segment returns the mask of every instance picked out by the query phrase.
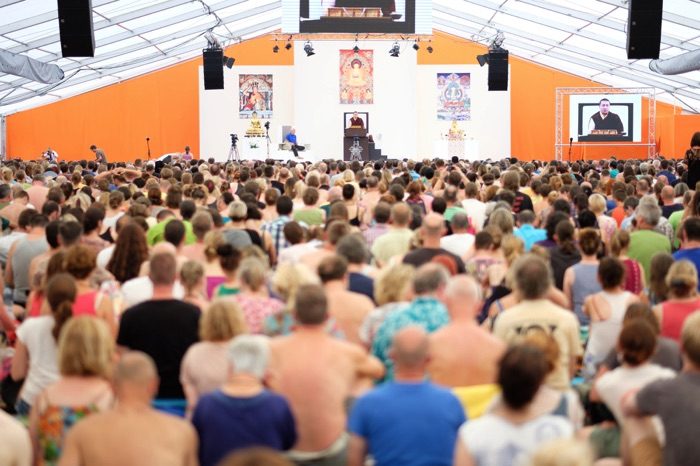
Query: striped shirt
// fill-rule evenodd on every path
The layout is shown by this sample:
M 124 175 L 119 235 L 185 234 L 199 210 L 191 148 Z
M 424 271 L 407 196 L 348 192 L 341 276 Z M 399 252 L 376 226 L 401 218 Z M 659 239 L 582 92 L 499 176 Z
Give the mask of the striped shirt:
M 261 226 L 261 230 L 269 233 L 271 237 L 276 251 L 278 255 L 282 249 L 290 246 L 290 244 L 285 237 L 283 231 L 285 225 L 292 220 L 289 216 L 281 216 L 276 219 L 266 223 Z

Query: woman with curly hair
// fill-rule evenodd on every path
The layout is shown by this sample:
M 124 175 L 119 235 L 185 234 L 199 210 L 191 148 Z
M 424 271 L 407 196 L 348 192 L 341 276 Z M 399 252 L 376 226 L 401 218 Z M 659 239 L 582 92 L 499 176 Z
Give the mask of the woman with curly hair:
M 148 260 L 148 247 L 145 234 L 142 227 L 135 223 L 129 223 L 122 228 L 119 233 L 113 253 L 106 267 L 107 270 L 114 275 L 115 279 L 121 284 L 133 278 L 138 277 L 142 263 Z

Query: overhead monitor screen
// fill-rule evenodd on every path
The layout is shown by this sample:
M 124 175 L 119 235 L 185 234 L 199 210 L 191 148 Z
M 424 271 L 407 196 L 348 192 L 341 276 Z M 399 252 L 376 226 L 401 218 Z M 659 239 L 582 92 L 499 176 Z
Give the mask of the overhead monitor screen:
M 432 34 L 432 0 L 282 0 L 283 9 L 282 32 L 291 34 L 302 33 L 387 33 L 410 34 Z

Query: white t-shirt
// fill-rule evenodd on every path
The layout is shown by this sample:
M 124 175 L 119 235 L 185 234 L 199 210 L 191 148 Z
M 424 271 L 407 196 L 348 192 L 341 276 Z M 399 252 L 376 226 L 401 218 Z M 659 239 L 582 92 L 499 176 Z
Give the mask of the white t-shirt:
M 109 228 L 111 228 L 115 227 L 117 222 L 124 214 L 124 212 L 120 212 L 115 215 L 110 217 L 105 217 L 103 220 L 102 229 L 102 233 L 106 232 Z
M 673 378 L 677 375 L 673 370 L 656 365 L 656 364 L 647 363 L 637 367 L 631 367 L 621 366 L 601 376 L 595 383 L 595 387 L 600 397 L 614 415 L 620 426 L 624 425 L 624 418 L 621 407 L 622 399 L 626 393 L 632 390 L 638 390 L 656 380 Z M 659 419 L 655 416 L 652 421 L 655 425 L 658 434 L 663 434 L 663 429 Z M 658 440 L 663 440 L 662 436 Z
M 470 250 L 475 241 L 475 236 L 468 233 L 462 233 L 460 234 L 454 234 L 442 237 L 440 241 L 440 246 L 444 249 L 464 259 L 466 253 Z
M 31 318 L 22 323 L 17 330 L 17 338 L 26 346 L 29 356 L 29 370 L 20 393 L 19 398 L 32 405 L 39 394 L 49 385 L 57 381 L 60 377 L 57 360 L 57 345 L 52 333 L 55 322 L 53 316 L 40 316 L 42 317 Z
M 103 269 L 106 269 L 109 262 L 116 246 L 114 244 L 102 250 L 98 253 L 96 260 L 97 266 Z
M 556 439 L 572 437 L 574 432 L 571 422 L 561 416 L 545 415 L 519 425 L 512 424 L 497 415 L 487 414 L 477 419 L 463 424 L 458 433 L 459 441 L 463 442 L 473 458 L 477 466 L 501 466 L 506 465 L 517 466 L 526 465 L 531 455 L 542 444 Z
M 475 199 L 466 199 L 462 201 L 462 205 L 466 211 L 468 216 L 476 231 L 478 232 L 482 229 L 486 219 L 486 204 L 482 202 Z
M 125 309 L 149 300 L 153 297 L 153 284 L 148 276 L 144 276 L 129 280 L 122 285 L 121 289 L 121 293 L 123 297 Z M 185 291 L 179 281 L 176 281 L 173 287 L 173 297 L 176 299 L 181 299 L 185 296 Z

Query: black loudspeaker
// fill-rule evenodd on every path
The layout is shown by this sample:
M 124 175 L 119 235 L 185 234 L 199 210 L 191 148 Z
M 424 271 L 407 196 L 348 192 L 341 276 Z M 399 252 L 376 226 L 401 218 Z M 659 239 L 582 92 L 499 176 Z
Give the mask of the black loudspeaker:
M 223 50 L 203 50 L 203 63 L 204 85 L 205 90 L 224 89 L 223 55 Z
M 661 37 L 663 0 L 630 0 L 628 8 L 627 43 L 627 55 L 629 59 L 656 59 L 659 57 Z
M 58 0 L 58 14 L 60 35 L 62 54 L 63 57 L 94 57 L 95 45 L 92 12 L 92 0 Z
M 506 50 L 501 49 L 497 50 L 489 50 L 488 75 L 488 91 L 507 91 L 508 87 L 508 62 L 509 52 Z

